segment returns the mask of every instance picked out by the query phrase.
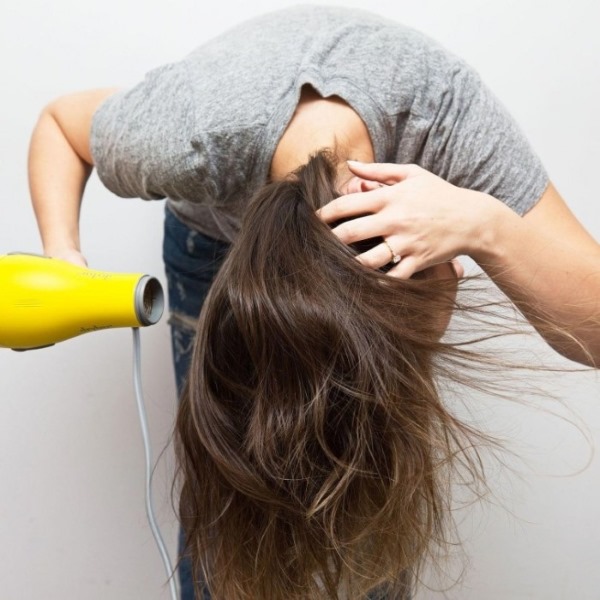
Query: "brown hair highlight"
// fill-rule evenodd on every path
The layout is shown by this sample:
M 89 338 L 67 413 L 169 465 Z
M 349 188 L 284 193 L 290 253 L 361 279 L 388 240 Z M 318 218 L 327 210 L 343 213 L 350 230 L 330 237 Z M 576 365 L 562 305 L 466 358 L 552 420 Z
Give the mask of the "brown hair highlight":
M 181 489 L 179 511 L 196 580 L 205 580 L 214 600 L 358 600 L 375 593 L 391 600 L 407 598 L 426 561 L 444 555 L 452 542 L 451 487 L 460 482 L 478 494 L 485 483 L 478 447 L 493 441 L 452 414 L 440 397 L 441 384 L 486 388 L 485 377 L 474 377 L 475 369 L 494 373 L 498 363 L 468 348 L 486 337 L 481 327 L 490 323 L 489 304 L 476 298 L 469 307 L 455 302 L 456 280 L 449 268 L 445 277 L 423 275 L 405 282 L 364 267 L 354 257 L 357 251 L 342 244 L 314 212 L 335 196 L 335 163 L 322 152 L 286 181 L 270 183 L 249 203 L 242 228 L 213 284 L 201 314 L 187 385 L 176 422 L 176 448 Z M 451 310 L 472 317 L 480 330 L 465 326 L 452 343 L 440 338 Z

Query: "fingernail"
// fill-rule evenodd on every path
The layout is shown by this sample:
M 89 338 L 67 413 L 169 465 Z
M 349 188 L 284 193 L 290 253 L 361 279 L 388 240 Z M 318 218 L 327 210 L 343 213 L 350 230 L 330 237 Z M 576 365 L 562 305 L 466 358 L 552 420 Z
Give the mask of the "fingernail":
M 363 162 L 355 160 L 348 159 L 346 162 L 350 165 L 360 165 L 364 164 Z

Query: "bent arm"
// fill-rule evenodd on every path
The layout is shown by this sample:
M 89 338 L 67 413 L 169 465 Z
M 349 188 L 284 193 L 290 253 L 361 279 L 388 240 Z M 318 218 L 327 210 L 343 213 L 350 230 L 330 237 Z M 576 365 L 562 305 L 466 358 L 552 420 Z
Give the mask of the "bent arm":
M 378 189 L 341 196 L 319 210 L 320 217 L 328 223 L 356 216 L 335 227 L 333 232 L 348 244 L 380 235 L 402 259 L 387 275 L 405 278 L 431 265 L 449 260 L 461 254 L 470 255 L 508 296 L 552 347 L 568 358 L 591 366 L 600 367 L 600 246 L 576 219 L 553 186 L 549 185 L 537 204 L 522 218 L 504 203 L 488 194 L 457 187 L 415 165 L 349 163 L 350 170 L 359 177 L 385 184 Z M 361 263 L 377 269 L 390 260 L 389 249 L 382 244 L 360 255 Z
M 92 170 L 93 162 L 89 147 L 91 122 L 94 112 L 105 99 L 115 92 L 115 88 L 80 92 L 59 98 L 46 106 L 42 112 L 32 134 L 29 152 L 29 185 L 34 210 L 41 236 L 45 254 L 83 263 L 80 257 L 79 218 L 81 200 L 86 183 Z
M 551 183 L 540 200 L 528 213 L 521 218 L 496 200 L 489 204 L 494 207 L 489 214 L 487 233 L 479 238 L 484 242 L 471 255 L 496 283 L 514 302 L 553 348 L 568 358 L 591 366 L 600 367 L 600 246 L 576 219 Z M 557 326 L 556 333 L 544 326 L 544 320 Z M 557 333 L 560 328 L 564 333 Z

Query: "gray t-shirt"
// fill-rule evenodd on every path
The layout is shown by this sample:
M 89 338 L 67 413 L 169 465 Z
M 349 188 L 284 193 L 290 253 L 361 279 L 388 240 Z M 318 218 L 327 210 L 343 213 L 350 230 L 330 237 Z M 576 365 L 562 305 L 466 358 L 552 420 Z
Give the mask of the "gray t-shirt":
M 536 203 L 548 183 L 547 175 L 514 121 L 468 65 L 419 32 L 367 12 L 330 7 L 300 6 L 254 18 L 204 44 L 181 61 L 152 70 L 140 84 L 107 98 L 93 117 L 90 147 L 101 181 L 118 196 L 151 199 L 167 198 L 170 208 L 188 225 L 212 237 L 229 240 L 235 235 L 248 197 L 267 181 L 273 153 L 294 112 L 303 85 L 310 84 L 323 96 L 339 95 L 360 115 L 369 130 L 377 162 L 416 163 L 456 185 L 489 193 L 522 215 Z

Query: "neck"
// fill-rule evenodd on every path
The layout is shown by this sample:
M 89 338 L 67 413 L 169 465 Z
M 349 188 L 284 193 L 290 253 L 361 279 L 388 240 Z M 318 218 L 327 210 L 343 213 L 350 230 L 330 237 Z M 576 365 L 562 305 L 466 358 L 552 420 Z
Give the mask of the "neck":
M 351 159 L 367 162 L 374 162 L 374 153 L 368 130 L 359 115 L 346 103 L 338 97 L 323 98 L 311 87 L 305 86 L 302 90 L 301 97 L 295 112 L 276 149 L 271 163 L 270 178 L 274 180 L 284 179 L 299 167 L 305 164 L 311 156 L 320 150 L 327 149 L 335 151 L 340 161 L 340 178 L 345 177 L 348 172 L 344 160 Z

